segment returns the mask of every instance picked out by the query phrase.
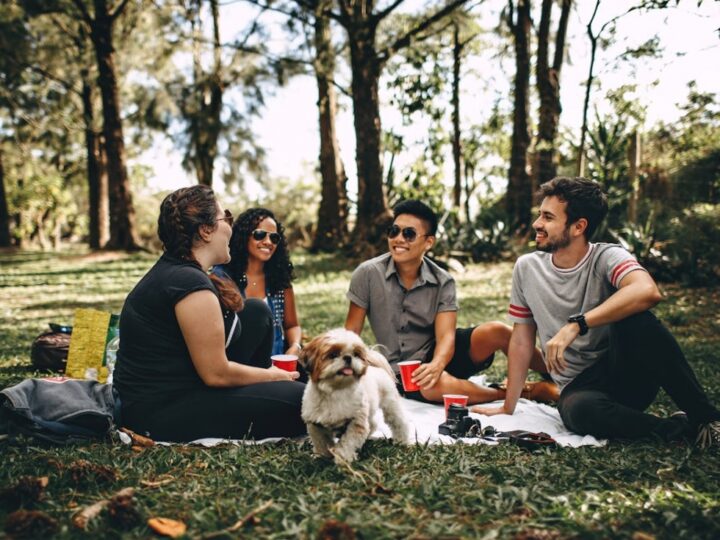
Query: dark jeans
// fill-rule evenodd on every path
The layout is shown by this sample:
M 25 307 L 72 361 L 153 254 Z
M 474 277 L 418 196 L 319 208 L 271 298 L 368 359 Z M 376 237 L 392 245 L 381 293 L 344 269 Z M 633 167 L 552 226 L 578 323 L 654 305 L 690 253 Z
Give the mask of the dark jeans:
M 133 430 L 157 440 L 182 442 L 207 437 L 260 439 L 270 437 L 291 437 L 305 434 L 306 428 L 300 416 L 301 403 L 305 385 L 294 381 L 277 381 L 230 388 L 213 388 L 205 386 L 165 400 L 122 404 L 123 424 Z M 227 348 L 228 359 L 248 365 L 264 368 L 269 367 L 273 338 L 272 316 L 266 304 L 260 300 L 248 299 L 239 315 L 242 333 L 240 337 Z
M 294 381 L 279 381 L 255 384 L 233 388 L 200 388 L 163 404 L 138 403 L 123 408 L 123 423 L 134 431 L 147 435 L 156 440 L 181 442 L 208 437 L 240 439 L 244 438 L 259 439 L 270 437 L 291 437 L 306 434 L 306 427 L 300 416 L 300 408 L 305 385 Z
M 662 387 L 681 410 L 687 413 L 691 425 L 696 426 L 720 418 L 720 412 L 711 405 L 674 337 L 651 312 L 647 311 L 629 317 L 612 325 L 610 332 L 610 345 L 607 357 L 581 373 L 562 391 L 558 408 L 564 423 L 573 432 L 605 438 L 641 438 L 655 435 L 668 440 L 684 435 L 688 426 L 680 418 L 662 418 L 642 412 L 651 404 Z
M 254 298 L 244 300 L 244 309 L 238 313 L 240 332 L 240 336 L 228 346 L 226 352 L 229 360 L 251 366 L 265 368 L 270 367 L 271 363 L 270 357 L 273 345 L 274 333 L 272 314 L 270 309 L 264 301 Z

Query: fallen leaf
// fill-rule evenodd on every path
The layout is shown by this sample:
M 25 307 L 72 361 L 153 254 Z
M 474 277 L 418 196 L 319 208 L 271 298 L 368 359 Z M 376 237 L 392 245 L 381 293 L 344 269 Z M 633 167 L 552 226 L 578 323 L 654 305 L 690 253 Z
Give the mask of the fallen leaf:
M 43 498 L 44 491 L 49 482 L 49 477 L 41 477 L 23 476 L 18 479 L 16 483 L 8 488 L 0 490 L 0 501 L 3 501 L 12 508 L 16 508 L 37 502 Z
M 530 528 L 519 532 L 514 536 L 513 535 L 513 540 L 554 540 L 559 539 L 560 535 L 559 531 L 534 528 Z
M 134 496 L 134 492 L 126 492 L 116 494 L 109 500 L 108 507 L 108 515 L 111 522 L 116 526 L 123 529 L 129 529 L 140 523 L 142 519 L 139 511 L 136 506 Z
M 272 499 L 265 502 L 247 514 L 241 519 L 231 526 L 225 529 L 205 535 L 202 539 L 207 540 L 228 535 L 239 530 L 247 525 L 254 525 L 260 522 L 259 514 L 272 506 L 273 502 Z
M 379 482 L 376 482 L 371 491 L 372 496 L 373 495 L 389 495 L 393 494 L 393 490 L 390 489 L 386 487 Z
M 43 512 L 31 510 L 18 510 L 8 515 L 5 524 L 5 532 L 12 537 L 25 537 L 38 538 L 51 536 L 58 530 L 58 525 L 55 519 Z
M 318 533 L 318 540 L 355 540 L 356 536 L 355 532 L 347 523 L 336 520 L 328 520 L 323 525 Z
M 118 474 L 116 470 L 110 467 L 96 464 L 86 460 L 81 459 L 73 462 L 66 468 L 75 484 L 80 484 L 92 481 L 100 484 L 104 483 L 108 484 L 113 482 L 118 479 Z
M 176 538 L 185 534 L 187 527 L 183 522 L 164 517 L 148 518 L 148 526 L 155 532 L 161 535 Z
M 85 531 L 89 522 L 98 515 L 110 503 L 111 499 L 103 499 L 85 507 L 73 515 L 72 520 L 71 520 L 74 526 Z M 128 487 L 117 492 L 114 497 L 130 496 L 131 498 L 134 493 L 134 488 Z
M 169 475 L 162 475 L 155 480 L 143 480 L 140 482 L 144 487 L 153 488 L 161 487 L 168 484 L 174 482 L 175 478 Z
M 655 536 L 651 534 L 639 531 L 635 531 L 632 536 L 632 540 L 655 540 Z
M 130 437 L 132 442 L 132 446 L 149 447 L 156 445 L 153 440 L 147 437 L 138 434 L 126 428 L 121 428 L 120 431 L 126 434 Z

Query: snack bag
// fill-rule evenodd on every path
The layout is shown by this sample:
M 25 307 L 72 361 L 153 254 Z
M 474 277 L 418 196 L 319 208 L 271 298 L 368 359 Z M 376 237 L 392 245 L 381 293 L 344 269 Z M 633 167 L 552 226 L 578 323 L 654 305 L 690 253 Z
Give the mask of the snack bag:
M 117 335 L 119 316 L 110 313 L 92 309 L 76 309 L 72 335 L 69 348 L 67 365 L 65 373 L 68 378 L 91 379 L 103 383 L 107 381 L 108 371 L 106 365 L 106 350 L 108 342 Z

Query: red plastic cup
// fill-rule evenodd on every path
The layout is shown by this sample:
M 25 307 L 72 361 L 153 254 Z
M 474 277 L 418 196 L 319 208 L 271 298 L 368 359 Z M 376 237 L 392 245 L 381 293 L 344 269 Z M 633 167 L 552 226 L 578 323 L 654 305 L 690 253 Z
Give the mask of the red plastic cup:
M 468 395 L 450 394 L 443 394 L 443 398 L 446 418 L 447 418 L 449 407 L 452 404 L 458 404 L 464 407 L 467 406 L 468 400 Z
M 419 391 L 420 387 L 412 381 L 412 374 L 416 369 L 420 367 L 421 363 L 418 359 L 414 361 L 407 361 L 399 362 L 398 365 L 400 369 L 401 379 L 405 392 L 412 392 Z
M 271 360 L 273 365 L 278 368 L 290 372 L 297 371 L 297 366 L 298 356 L 296 355 L 282 354 L 271 356 Z

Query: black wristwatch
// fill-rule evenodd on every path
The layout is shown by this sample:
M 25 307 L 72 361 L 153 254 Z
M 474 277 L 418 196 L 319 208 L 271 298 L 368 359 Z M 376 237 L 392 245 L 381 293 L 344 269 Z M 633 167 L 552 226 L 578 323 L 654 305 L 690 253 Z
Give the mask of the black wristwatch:
M 580 329 L 579 334 L 582 336 L 588 333 L 589 328 L 585 319 L 584 314 L 580 313 L 571 316 L 567 319 L 569 323 L 577 323 Z

